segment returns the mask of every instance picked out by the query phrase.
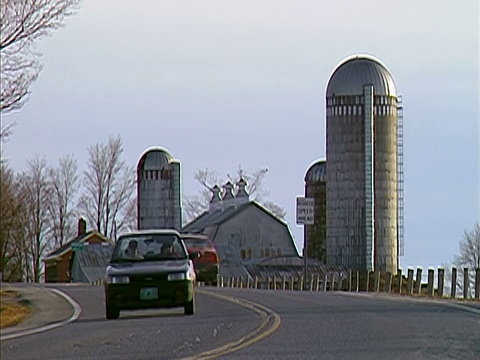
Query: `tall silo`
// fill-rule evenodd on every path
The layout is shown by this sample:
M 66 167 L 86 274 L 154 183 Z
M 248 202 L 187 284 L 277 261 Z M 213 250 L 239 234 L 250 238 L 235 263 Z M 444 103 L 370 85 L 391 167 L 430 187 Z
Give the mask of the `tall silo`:
M 326 261 L 326 160 L 318 160 L 311 165 L 308 169 L 305 176 L 305 198 L 314 198 L 314 224 L 310 225 L 304 225 L 304 238 L 306 239 L 307 249 L 307 256 L 325 263 Z
M 326 91 L 326 146 L 327 168 L 327 263 L 342 265 L 352 269 L 389 271 L 396 274 L 399 263 L 399 249 L 402 245 L 403 232 L 399 230 L 399 224 L 403 227 L 403 197 L 401 147 L 402 130 L 401 118 L 397 114 L 401 107 L 392 75 L 381 61 L 369 55 L 356 55 L 345 59 L 335 68 L 329 80 Z
M 137 195 L 138 217 L 138 229 L 151 229 L 172 228 L 180 230 L 182 225 L 181 192 L 181 173 L 180 162 L 174 159 L 168 151 L 159 147 L 154 147 L 146 150 L 141 156 L 137 166 Z

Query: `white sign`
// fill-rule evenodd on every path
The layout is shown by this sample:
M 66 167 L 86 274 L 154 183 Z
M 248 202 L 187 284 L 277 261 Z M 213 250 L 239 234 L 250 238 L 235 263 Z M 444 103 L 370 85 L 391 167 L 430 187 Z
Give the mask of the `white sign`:
M 300 224 L 310 225 L 314 224 L 314 198 L 297 197 L 297 224 L 302 225 Z

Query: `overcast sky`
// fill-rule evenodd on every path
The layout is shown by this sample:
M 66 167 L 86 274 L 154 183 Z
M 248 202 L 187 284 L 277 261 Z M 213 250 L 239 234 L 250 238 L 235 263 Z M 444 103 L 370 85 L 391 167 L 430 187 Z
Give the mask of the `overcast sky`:
M 239 165 L 251 172 L 262 167 L 270 169 L 265 184 L 273 201 L 284 207 L 299 250 L 303 242 L 302 228 L 295 225 L 295 197 L 304 193 L 304 174 L 313 161 L 325 156 L 325 89 L 332 70 L 344 57 L 357 53 L 372 54 L 384 62 L 392 73 L 404 104 L 405 254 L 401 259 L 401 267 L 436 266 L 452 259 L 464 230 L 471 229 L 480 216 L 479 161 L 479 0 L 446 1 L 409 0 L 390 2 L 377 0 L 349 1 L 232 1 L 83 0 L 80 11 L 66 26 L 38 44 L 44 68 L 33 87 L 30 100 L 19 112 L 5 116 L 3 122 L 17 121 L 13 136 L 3 147 L 3 155 L 15 170 L 24 169 L 27 159 L 38 153 L 54 165 L 60 156 L 72 153 L 78 158 L 80 170 L 85 170 L 88 146 L 118 134 L 123 138 L 126 161 L 134 166 L 147 146 L 164 146 L 182 162 L 184 195 L 195 194 L 200 188 L 193 178 L 195 170 L 208 167 L 223 176 L 234 173 Z

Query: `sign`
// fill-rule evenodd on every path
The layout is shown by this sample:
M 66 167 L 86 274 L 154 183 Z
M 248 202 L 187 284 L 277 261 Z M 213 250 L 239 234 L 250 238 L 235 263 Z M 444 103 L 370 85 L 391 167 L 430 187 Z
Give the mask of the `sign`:
M 85 249 L 85 245 L 84 243 L 80 243 L 76 242 L 78 243 L 72 243 L 71 247 L 73 251 L 81 251 Z
M 297 197 L 297 206 L 296 211 L 297 217 L 297 221 L 296 221 L 298 225 L 310 225 L 314 224 L 314 198 Z

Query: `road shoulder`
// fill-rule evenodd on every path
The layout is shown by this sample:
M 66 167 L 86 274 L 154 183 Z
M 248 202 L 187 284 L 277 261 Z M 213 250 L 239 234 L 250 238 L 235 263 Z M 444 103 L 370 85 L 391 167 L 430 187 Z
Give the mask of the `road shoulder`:
M 8 290 L 13 290 L 29 301 L 32 309 L 31 315 L 19 324 L 1 329 L 0 334 L 3 341 L 6 337 L 11 338 L 15 334 L 27 333 L 33 329 L 39 329 L 66 321 L 74 316 L 77 311 L 75 307 L 76 303 L 70 302 L 68 297 L 63 296 L 59 291 L 42 285 L 34 284 L 10 284 L 2 283 L 2 288 Z

